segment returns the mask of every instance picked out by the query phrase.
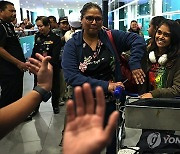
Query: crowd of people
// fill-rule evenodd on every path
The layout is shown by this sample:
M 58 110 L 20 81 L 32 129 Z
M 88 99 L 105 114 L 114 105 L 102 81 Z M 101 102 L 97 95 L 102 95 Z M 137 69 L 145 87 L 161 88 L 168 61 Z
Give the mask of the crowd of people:
M 180 96 L 180 55 L 180 27 L 179 22 L 159 16 L 153 17 L 150 22 L 148 31 L 150 39 L 145 40 L 136 20 L 131 21 L 130 29 L 126 32 L 119 30 L 111 30 L 114 45 L 107 34 L 107 30 L 103 26 L 103 19 L 101 7 L 94 3 L 86 3 L 81 10 L 80 14 L 72 13 L 67 17 L 60 17 L 58 24 L 55 16 L 39 16 L 36 20 L 36 24 L 38 31 L 35 35 L 35 42 L 31 57 L 27 63 L 25 59 L 12 22 L 16 20 L 16 11 L 12 2 L 0 1 L 0 85 L 1 89 L 0 98 L 0 118 L 0 122 L 1 138 L 5 135 L 18 124 L 24 120 L 29 120 L 39 112 L 40 102 L 48 100 L 52 96 L 52 106 L 55 115 L 59 113 L 59 105 L 63 105 L 65 98 L 65 90 L 67 86 L 71 86 L 74 92 L 69 94 L 72 99 L 67 102 L 67 112 L 65 120 L 64 137 L 62 141 L 64 154 L 69 154 L 68 150 L 73 145 L 74 153 L 81 154 L 99 153 L 106 145 L 106 154 L 116 154 L 116 137 L 114 132 L 118 116 L 113 95 L 115 89 L 120 86 L 127 90 L 123 83 L 126 79 L 122 75 L 120 70 L 119 57 L 123 52 L 130 52 L 128 62 L 133 77 L 138 87 L 138 93 L 141 99 L 148 98 L 172 98 Z M 32 91 L 26 96 L 22 97 L 23 87 L 23 75 L 26 70 L 34 74 L 34 86 Z M 87 143 L 84 139 L 84 136 L 90 136 L 92 132 L 96 134 Z M 4 120 L 3 117 L 7 112 L 11 112 L 13 107 L 19 108 L 10 114 Z M 124 92 L 121 97 L 121 101 L 124 102 L 126 97 Z M 24 20 L 22 26 L 26 24 Z M 81 121 L 82 125 L 78 125 Z M 77 130 L 85 130 L 81 132 Z M 93 100 L 96 99 L 96 104 Z

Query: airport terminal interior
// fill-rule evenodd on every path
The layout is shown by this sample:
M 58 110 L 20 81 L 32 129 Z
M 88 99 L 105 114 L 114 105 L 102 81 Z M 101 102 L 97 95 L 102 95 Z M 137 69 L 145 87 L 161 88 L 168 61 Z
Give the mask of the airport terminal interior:
M 0 154 L 62 154 L 62 145 L 61 147 L 62 132 L 64 128 L 64 121 L 66 112 L 66 102 L 68 98 L 64 99 L 66 100 L 62 100 L 65 104 L 59 106 L 60 111 L 58 114 L 54 114 L 53 109 L 51 103 L 51 99 L 47 102 L 42 102 L 38 113 L 31 120 L 25 121 L 12 130 L 7 136 L 0 140 Z M 91 1 L 97 4 L 102 8 L 107 9 L 107 16 L 103 19 L 107 19 L 107 23 L 106 27 L 110 29 L 116 29 L 126 31 L 130 28 L 130 24 L 132 20 L 136 20 L 145 40 L 149 39 L 148 30 L 150 21 L 153 17 L 158 16 L 162 16 L 166 18 L 175 20 L 180 18 L 180 0 L 95 0 Z M 48 16 L 55 16 L 58 22 L 60 17 L 68 16 L 72 12 L 79 12 L 82 7 L 86 2 L 90 2 L 90 0 L 48 0 L 50 1 L 44 0 L 9 0 L 16 5 L 15 6 L 17 14 L 17 21 L 19 25 L 24 19 L 28 19 L 34 26 L 32 30 L 27 29 L 22 32 L 17 32 L 19 36 L 20 43 L 24 53 L 26 59 L 30 58 L 34 44 L 34 33 L 38 31 L 35 22 L 36 18 L 43 15 Z M 135 147 L 140 137 L 142 130 L 140 129 L 125 128 L 125 137 L 123 140 L 123 145 L 130 147 Z M 33 81 L 34 77 L 27 72 L 25 72 L 24 79 L 23 91 L 23 95 L 26 95 L 29 91 L 33 89 Z M 124 154 L 126 153 L 131 154 L 132 152 L 122 152 L 118 154 Z M 105 150 L 101 153 L 105 154 Z M 178 132 L 175 134 L 179 134 Z

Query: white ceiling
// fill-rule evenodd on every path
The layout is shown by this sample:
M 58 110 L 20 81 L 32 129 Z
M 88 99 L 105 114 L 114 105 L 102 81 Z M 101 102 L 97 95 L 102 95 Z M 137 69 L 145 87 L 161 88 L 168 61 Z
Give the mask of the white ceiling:
M 21 8 L 30 9 L 44 8 L 45 9 L 55 8 L 72 9 L 81 9 L 84 4 L 88 2 L 93 2 L 99 4 L 97 5 L 102 5 L 102 1 L 104 0 L 20 0 L 20 2 Z M 119 2 L 123 2 L 128 3 L 134 0 L 118 0 Z M 137 0 L 141 3 L 144 3 L 148 1 L 149 0 Z
M 98 4 L 101 4 L 102 0 L 20 0 L 21 9 L 22 8 L 30 9 L 41 8 L 46 8 L 44 9 L 51 8 L 55 8 L 72 9 L 81 9 L 84 4 L 88 2 L 94 2 Z

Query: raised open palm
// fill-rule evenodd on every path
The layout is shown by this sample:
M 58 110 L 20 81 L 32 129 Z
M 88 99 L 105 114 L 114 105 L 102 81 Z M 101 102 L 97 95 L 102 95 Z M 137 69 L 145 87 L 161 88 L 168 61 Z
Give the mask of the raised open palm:
M 113 134 L 116 127 L 116 123 L 119 115 L 117 111 L 113 112 L 109 119 L 107 126 L 104 129 L 103 125 L 104 123 L 105 101 L 103 91 L 101 87 L 97 87 L 96 90 L 96 103 L 92 94 L 92 91 L 89 84 L 85 83 L 82 87 L 76 87 L 75 90 L 75 101 L 74 103 L 71 99 L 67 103 L 67 123 L 64 135 L 63 149 L 63 153 L 66 154 L 70 153 L 77 154 L 93 154 L 100 153 L 103 148 L 109 143 L 110 143 L 112 135 Z

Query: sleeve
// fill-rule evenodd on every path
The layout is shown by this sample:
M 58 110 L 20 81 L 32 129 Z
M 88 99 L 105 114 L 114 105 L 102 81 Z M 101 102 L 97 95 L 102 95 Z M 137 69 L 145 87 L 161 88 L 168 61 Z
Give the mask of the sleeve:
M 5 28 L 1 23 L 0 26 L 0 47 L 4 47 L 7 36 L 5 29 Z
M 171 75 L 169 73 L 168 76 L 170 76 L 172 75 L 173 76 L 172 78 L 172 82 L 171 84 L 173 85 L 166 87 L 168 88 L 159 88 L 155 90 L 151 91 L 152 96 L 156 98 L 158 97 L 159 98 L 165 98 L 165 97 L 167 98 L 180 97 L 180 68 L 179 70 L 180 62 L 180 58 L 177 59 L 179 59 L 175 67 L 176 67 L 176 71 L 175 69 L 174 72 L 172 67 L 170 71 L 172 73 Z M 168 78 L 167 81 L 167 82 L 171 82 Z
M 55 67 L 59 67 L 60 66 L 59 62 L 60 64 L 59 55 L 60 57 L 61 45 L 61 40 L 59 36 L 55 36 L 53 44 L 52 59 L 51 57 L 50 63 Z
M 112 30 L 112 34 L 115 41 L 116 46 L 119 53 L 120 53 L 130 50 L 130 54 L 129 63 L 130 69 L 132 70 L 136 69 L 141 68 L 141 60 L 143 56 L 146 51 L 146 45 L 145 41 L 143 37 L 135 33 L 130 32 L 126 32 L 118 30 Z
M 62 63 L 63 72 L 64 72 L 65 81 L 69 84 L 74 87 L 76 86 L 80 86 L 84 83 L 86 82 L 90 84 L 93 90 L 94 91 L 97 86 L 101 86 L 103 88 L 104 92 L 108 92 L 108 85 L 109 85 L 108 81 L 99 80 L 92 78 L 88 76 L 84 76 L 79 69 L 79 60 L 78 60 L 80 56 L 79 56 L 81 51 L 79 50 L 75 44 L 74 45 L 73 39 L 70 39 L 65 45 L 63 54 Z

